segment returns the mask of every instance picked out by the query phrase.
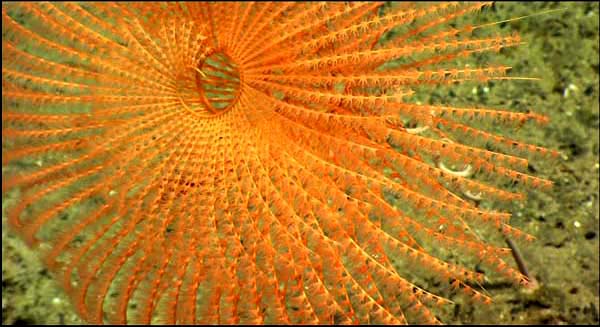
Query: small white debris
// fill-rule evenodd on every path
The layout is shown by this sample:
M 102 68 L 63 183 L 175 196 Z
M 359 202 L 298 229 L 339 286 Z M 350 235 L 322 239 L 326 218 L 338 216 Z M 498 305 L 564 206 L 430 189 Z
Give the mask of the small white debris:
M 61 304 L 62 302 L 62 300 L 60 298 L 56 297 L 55 296 L 52 300 L 52 304 L 57 305 Z
M 484 94 L 485 93 L 489 93 L 489 89 L 490 91 L 489 87 L 485 86 L 483 89 Z
M 594 167 L 595 167 L 596 170 L 600 170 L 600 163 L 596 163 Z
M 38 167 L 42 167 L 43 163 L 43 162 L 42 160 L 37 160 L 35 163 Z
M 477 95 L 478 91 L 477 87 L 474 87 L 472 90 L 472 94 L 475 95 Z
M 581 223 L 578 221 L 574 221 L 574 223 L 573 223 L 576 228 L 580 228 L 581 227 Z
M 110 190 L 108 194 L 109 196 L 113 196 L 117 194 L 117 191 L 113 190 Z
M 469 191 L 469 190 L 465 190 L 467 191 L 464 191 L 465 196 L 470 199 L 476 201 L 480 201 L 483 199 L 482 192 L 479 192 L 475 194 Z
M 52 249 L 52 245 L 51 245 L 47 242 L 42 242 L 38 245 L 38 249 L 42 251 L 50 250 Z
M 564 89 L 563 93 L 563 97 L 565 97 L 565 98 L 569 96 L 570 91 L 576 92 L 578 89 L 579 88 L 575 85 L 571 83 L 567 86 L 568 87 Z
M 446 173 L 456 176 L 465 177 L 469 177 L 473 174 L 473 170 L 471 165 L 467 165 L 464 169 L 459 171 L 448 168 L 442 161 L 438 162 L 438 168 L 439 168 Z
M 422 126 L 420 127 L 411 128 L 407 128 L 404 130 L 408 133 L 413 134 L 419 134 L 429 129 L 429 126 Z

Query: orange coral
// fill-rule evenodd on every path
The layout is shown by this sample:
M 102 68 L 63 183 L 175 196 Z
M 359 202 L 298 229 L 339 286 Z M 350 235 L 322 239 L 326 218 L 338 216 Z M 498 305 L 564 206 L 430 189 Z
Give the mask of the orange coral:
M 471 285 L 483 281 L 483 275 L 437 257 L 435 247 L 455 249 L 521 284 L 527 279 L 503 261 L 509 251 L 480 239 L 477 228 L 519 236 L 523 233 L 507 224 L 510 214 L 478 208 L 471 199 L 519 200 L 522 194 L 497 187 L 496 180 L 546 188 L 551 182 L 522 173 L 528 163 L 520 155 L 551 152 L 469 126 L 473 121 L 515 125 L 531 120 L 544 123 L 545 116 L 483 108 L 460 108 L 410 103 L 414 87 L 506 78 L 507 67 L 500 64 L 474 68 L 449 66 L 455 59 L 521 44 L 518 35 L 475 38 L 472 33 L 481 26 L 446 27 L 452 19 L 480 10 L 485 3 L 410 5 L 386 6 L 372 2 L 328 3 L 226 3 L 16 3 L 3 5 L 3 90 L 2 95 L 3 193 L 19 190 L 19 202 L 8 209 L 9 224 L 32 246 L 36 244 L 46 263 L 59 278 L 82 317 L 90 322 L 137 323 L 375 323 L 438 322 L 429 307 L 449 301 L 422 288 L 401 272 L 398 261 L 478 300 L 489 302 L 489 297 Z M 385 64 L 399 59 L 403 62 L 394 66 Z

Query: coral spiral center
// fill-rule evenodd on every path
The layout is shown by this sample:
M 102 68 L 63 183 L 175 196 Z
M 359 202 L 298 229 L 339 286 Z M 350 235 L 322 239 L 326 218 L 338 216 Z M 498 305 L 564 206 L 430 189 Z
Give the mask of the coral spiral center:
M 226 54 L 222 52 L 216 52 L 205 58 L 198 66 L 197 85 L 204 105 L 213 113 L 218 113 L 226 110 L 232 106 L 236 101 L 240 90 L 240 75 L 237 64 Z

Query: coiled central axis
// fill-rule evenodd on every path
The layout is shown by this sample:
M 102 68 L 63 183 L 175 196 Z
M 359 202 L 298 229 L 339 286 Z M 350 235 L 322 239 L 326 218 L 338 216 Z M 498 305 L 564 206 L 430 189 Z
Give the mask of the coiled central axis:
M 241 79 L 237 64 L 226 53 L 219 51 L 215 51 L 198 64 L 196 68 L 196 81 L 201 100 L 208 110 L 214 114 L 223 112 L 233 106 L 239 96 L 240 90 Z

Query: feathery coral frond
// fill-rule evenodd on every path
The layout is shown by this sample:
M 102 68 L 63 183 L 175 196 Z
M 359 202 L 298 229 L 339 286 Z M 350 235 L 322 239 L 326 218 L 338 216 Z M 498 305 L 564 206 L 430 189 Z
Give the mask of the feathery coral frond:
M 430 308 L 450 301 L 419 286 L 406 272 L 418 272 L 481 302 L 491 301 L 475 284 L 483 282 L 483 275 L 446 260 L 436 248 L 451 248 L 480 261 L 519 284 L 527 279 L 504 261 L 509 251 L 481 238 L 479 231 L 528 237 L 508 224 L 509 214 L 480 208 L 470 200 L 474 194 L 489 200 L 510 202 L 524 198 L 521 193 L 499 187 L 497 180 L 544 188 L 551 182 L 524 173 L 528 154 L 548 155 L 554 152 L 477 128 L 482 124 L 503 124 L 510 128 L 528 121 L 546 123 L 541 115 L 488 108 L 460 108 L 411 103 L 414 87 L 507 79 L 508 66 L 494 64 L 484 67 L 453 67 L 454 59 L 522 44 L 517 35 L 475 37 L 472 32 L 485 26 L 445 27 L 452 19 L 481 10 L 487 3 L 404 4 L 389 6 L 371 2 L 271 3 L 254 2 L 188 3 L 14 3 L 2 5 L 3 37 L 2 85 L 3 192 L 19 192 L 19 202 L 8 210 L 9 223 L 31 246 L 38 245 L 46 263 L 60 279 L 82 317 L 92 323 L 382 323 L 439 322 Z

